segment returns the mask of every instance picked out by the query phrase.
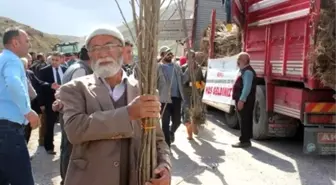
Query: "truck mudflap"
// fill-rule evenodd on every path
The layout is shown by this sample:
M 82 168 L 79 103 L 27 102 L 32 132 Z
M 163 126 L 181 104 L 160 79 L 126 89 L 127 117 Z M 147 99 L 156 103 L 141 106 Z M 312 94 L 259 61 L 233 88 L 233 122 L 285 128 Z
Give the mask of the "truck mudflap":
M 304 146 L 303 150 L 305 154 L 326 155 L 336 155 L 336 103 L 326 102 L 311 103 L 305 103 L 304 123 L 303 121 L 304 127 Z
M 304 143 L 303 152 L 307 154 L 318 155 L 335 155 L 336 153 L 336 129 L 334 128 L 319 128 L 305 127 L 304 130 Z

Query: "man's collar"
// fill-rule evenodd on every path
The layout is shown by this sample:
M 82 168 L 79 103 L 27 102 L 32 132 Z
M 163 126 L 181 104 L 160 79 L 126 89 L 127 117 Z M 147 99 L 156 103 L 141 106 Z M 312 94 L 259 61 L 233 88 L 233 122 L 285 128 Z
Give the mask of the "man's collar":
M 18 58 L 20 57 L 18 56 L 12 51 L 8 49 L 3 49 L 3 51 L 1 52 L 12 55 Z
M 173 65 L 175 63 L 171 62 L 169 63 L 162 63 L 165 65 Z
M 122 69 L 121 68 L 122 72 L 122 81 L 123 81 L 128 78 L 127 73 Z
M 3 53 L 14 54 L 11 50 L 7 49 L 3 49 Z
M 251 65 L 249 64 L 245 65 L 243 68 L 239 69 L 242 70 Z

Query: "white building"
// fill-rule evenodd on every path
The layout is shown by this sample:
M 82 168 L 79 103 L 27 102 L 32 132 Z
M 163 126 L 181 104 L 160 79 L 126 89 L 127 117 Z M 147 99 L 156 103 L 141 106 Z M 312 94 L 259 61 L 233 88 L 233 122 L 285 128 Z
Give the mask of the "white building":
M 161 24 L 159 30 L 160 35 L 158 36 L 162 39 L 159 40 L 159 47 L 163 46 L 167 46 L 171 47 L 176 56 L 180 56 L 183 55 L 183 48 L 181 44 L 177 44 L 176 40 L 180 40 L 185 41 L 184 32 L 182 26 L 181 16 L 180 15 L 178 6 L 174 2 L 167 7 L 163 7 L 161 10 Z M 193 20 L 195 0 L 183 0 L 186 4 L 186 9 L 184 13 L 185 15 L 184 19 L 188 22 L 188 36 L 191 37 L 191 33 Z M 136 36 L 133 21 L 127 23 L 129 28 L 126 25 L 122 25 L 117 28 L 123 33 L 125 38 L 133 42 L 133 40 L 129 29 L 130 28 L 134 37 Z M 134 53 L 136 56 L 137 51 L 135 46 L 134 49 Z

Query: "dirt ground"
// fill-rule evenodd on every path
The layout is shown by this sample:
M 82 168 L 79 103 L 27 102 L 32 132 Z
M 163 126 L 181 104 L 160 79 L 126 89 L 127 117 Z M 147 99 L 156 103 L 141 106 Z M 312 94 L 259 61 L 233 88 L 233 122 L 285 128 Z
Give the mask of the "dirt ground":
M 302 153 L 302 142 L 286 139 L 275 139 L 259 142 L 253 142 L 253 147 L 246 149 L 235 149 L 231 147 L 232 143 L 236 142 L 239 131 L 230 129 L 224 125 L 222 114 L 218 111 L 211 111 L 207 117 L 207 123 L 201 130 L 199 136 L 192 141 L 187 140 L 184 126 L 182 125 L 176 133 L 176 140 L 172 147 L 172 161 L 173 165 L 172 178 L 172 185 L 196 185 L 200 184 L 213 185 L 335 185 L 335 157 L 329 156 L 322 157 L 316 156 L 307 156 Z M 42 147 L 38 147 L 38 132 L 34 130 L 29 146 L 29 151 L 33 157 L 32 164 L 36 184 L 43 185 L 60 185 L 59 166 L 60 127 L 57 125 L 55 131 L 55 144 L 57 151 L 57 155 L 53 156 L 47 155 Z

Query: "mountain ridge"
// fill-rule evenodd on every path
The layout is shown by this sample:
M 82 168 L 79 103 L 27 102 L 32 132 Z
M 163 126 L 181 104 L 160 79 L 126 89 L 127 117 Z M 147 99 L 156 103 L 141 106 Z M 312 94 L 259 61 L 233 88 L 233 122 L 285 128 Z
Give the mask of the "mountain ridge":
M 22 29 L 26 31 L 29 36 L 32 46 L 30 50 L 30 51 L 48 53 L 46 52 L 51 52 L 55 44 L 61 43 L 64 42 L 69 42 L 76 41 L 80 43 L 80 44 L 83 43 L 83 37 L 72 36 L 64 35 L 49 34 L 36 29 L 30 26 L 25 24 L 6 17 L 0 16 L 0 52 L 4 47 L 2 43 L 2 38 L 4 33 L 7 28 L 12 27 L 17 27 Z
M 53 50 L 54 45 L 59 43 L 66 42 L 78 42 L 80 47 L 82 47 L 85 41 L 85 36 L 76 36 L 66 35 L 50 34 L 37 30 L 30 26 L 20 23 L 9 18 L 0 16 L 0 37 L 1 37 L 6 28 L 13 26 L 19 27 L 27 31 L 31 39 L 32 47 L 31 51 L 40 52 L 49 52 Z M 173 3 L 166 7 L 162 7 L 161 12 L 161 20 L 175 20 L 180 18 L 177 5 Z M 159 40 L 159 47 L 164 46 L 169 46 L 173 50 L 176 55 L 183 55 L 183 45 L 177 44 L 175 40 Z M 134 26 L 132 21 L 130 21 L 122 24 L 117 27 L 122 33 L 127 40 L 133 41 L 131 34 L 126 25 L 127 24 L 130 28 L 134 36 L 135 34 Z M 185 18 L 190 19 L 188 18 L 193 18 L 194 4 L 194 0 L 188 0 L 186 5 Z M 134 54 L 138 54 L 135 46 L 134 48 Z M 0 51 L 4 47 L 0 44 Z M 1 44 L 2 42 L 2 38 L 0 38 Z

